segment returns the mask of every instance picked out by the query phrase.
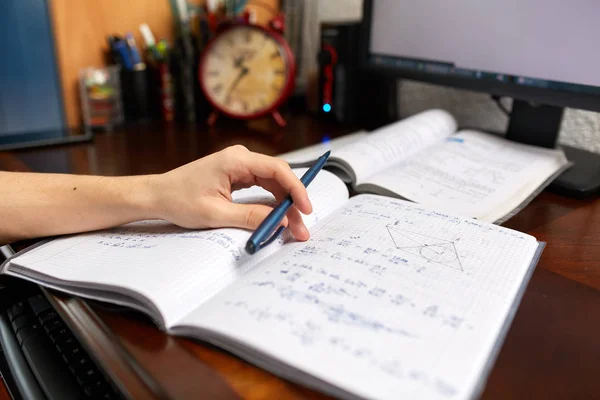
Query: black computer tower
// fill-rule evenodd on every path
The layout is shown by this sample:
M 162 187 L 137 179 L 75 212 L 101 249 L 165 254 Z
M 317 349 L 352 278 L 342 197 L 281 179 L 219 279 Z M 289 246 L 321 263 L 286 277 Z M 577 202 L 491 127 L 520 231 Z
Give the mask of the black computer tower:
M 334 24 L 322 24 L 321 29 L 321 44 L 318 56 L 319 71 L 318 110 L 319 115 L 322 119 L 334 121 L 345 124 L 372 129 L 398 120 L 397 79 L 369 73 L 360 67 L 359 46 L 361 38 L 361 23 L 338 23 Z

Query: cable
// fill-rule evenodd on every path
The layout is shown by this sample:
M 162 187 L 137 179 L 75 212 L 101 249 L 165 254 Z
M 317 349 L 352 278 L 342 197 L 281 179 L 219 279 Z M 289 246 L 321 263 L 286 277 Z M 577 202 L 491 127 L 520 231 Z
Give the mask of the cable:
M 501 97 L 496 95 L 491 95 L 491 97 L 495 102 L 500 110 L 506 115 L 510 117 L 511 113 L 504 105 L 501 101 Z

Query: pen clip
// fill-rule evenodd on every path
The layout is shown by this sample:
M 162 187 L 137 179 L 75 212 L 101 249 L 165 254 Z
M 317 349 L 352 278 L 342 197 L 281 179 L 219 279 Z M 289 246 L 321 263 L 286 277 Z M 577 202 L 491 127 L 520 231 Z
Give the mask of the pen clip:
M 285 228 L 284 226 L 280 226 L 272 235 L 271 237 L 261 243 L 259 243 L 259 248 L 257 249 L 261 249 L 267 246 L 273 242 L 281 233 Z

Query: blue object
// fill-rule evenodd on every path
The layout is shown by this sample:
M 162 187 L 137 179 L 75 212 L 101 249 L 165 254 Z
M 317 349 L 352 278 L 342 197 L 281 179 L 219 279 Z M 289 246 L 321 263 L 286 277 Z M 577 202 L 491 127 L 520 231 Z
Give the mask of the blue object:
M 125 69 L 129 70 L 133 70 L 134 64 L 129 48 L 127 44 L 124 40 L 117 40 L 113 42 L 113 51 L 118 55 L 121 66 Z
M 279 224 L 294 202 L 289 194 L 265 219 L 251 236 L 248 241 L 245 249 L 250 255 L 265 247 L 274 241 L 284 229 L 284 226 L 278 228 L 272 236 L 271 234 Z M 300 179 L 303 185 L 307 187 L 321 170 L 325 164 L 330 154 L 329 150 L 314 163 Z
M 463 143 L 465 139 L 461 138 L 450 137 L 446 139 L 449 142 L 454 142 Z
M 323 111 L 327 113 L 331 111 L 331 105 L 327 103 L 322 106 Z
M 135 40 L 132 33 L 127 33 L 125 36 L 128 49 L 131 57 L 131 61 L 134 67 L 135 66 L 141 64 L 142 62 L 141 58 L 136 45 Z
M 63 102 L 50 16 L 50 12 L 47 0 L 2 0 L 0 8 L 0 45 L 3 55 L 0 64 L 0 145 L 4 143 L 6 136 L 11 135 L 14 143 L 20 142 L 19 136 L 34 133 L 52 133 L 59 135 L 68 129 L 63 111 Z

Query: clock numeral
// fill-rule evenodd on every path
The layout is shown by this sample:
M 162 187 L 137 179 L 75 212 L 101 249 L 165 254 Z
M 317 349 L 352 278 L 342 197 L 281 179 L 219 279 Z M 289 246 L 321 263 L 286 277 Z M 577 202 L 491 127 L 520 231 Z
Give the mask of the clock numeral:
M 249 107 L 248 103 L 244 102 L 243 102 L 242 106 L 244 111 L 245 112 L 247 113 L 249 109 Z
M 213 50 L 211 53 L 212 56 L 217 58 L 222 59 L 224 58 L 222 54 L 218 52 Z
M 250 31 L 247 31 L 244 36 L 245 41 L 246 43 L 250 43 L 252 39 L 252 36 Z
M 284 75 L 285 73 L 286 72 L 282 69 L 278 69 L 274 71 L 274 74 L 279 75 Z
M 216 94 L 219 94 L 223 89 L 223 85 L 221 84 L 217 84 L 212 88 L 212 92 Z
M 279 91 L 281 90 L 281 86 L 280 86 L 276 84 L 272 84 L 271 87 L 271 89 L 275 91 Z
M 260 99 L 259 102 L 260 108 L 262 109 L 266 107 L 267 105 L 266 101 L 264 99 Z
M 208 75 L 212 77 L 217 76 L 221 73 L 217 70 L 210 70 L 212 71 L 208 71 Z
M 230 45 L 231 46 L 235 45 L 234 44 L 234 40 L 233 36 L 228 36 L 226 39 L 226 43 Z
M 280 56 L 280 54 L 278 50 L 275 50 L 270 56 L 271 59 L 279 58 Z

